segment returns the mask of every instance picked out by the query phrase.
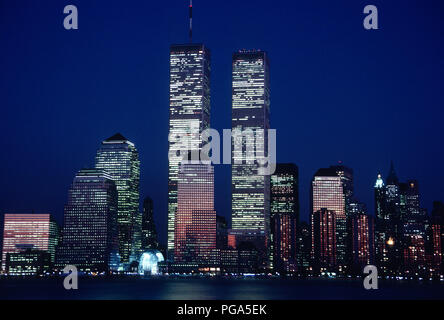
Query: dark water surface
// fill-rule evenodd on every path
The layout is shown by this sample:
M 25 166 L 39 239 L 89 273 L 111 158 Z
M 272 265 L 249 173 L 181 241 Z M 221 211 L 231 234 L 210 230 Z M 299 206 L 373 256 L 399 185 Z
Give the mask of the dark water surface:
M 110 300 L 121 299 L 144 300 L 205 300 L 209 299 L 226 300 L 235 300 L 312 299 L 444 299 L 444 283 L 392 282 L 380 281 L 378 290 L 365 290 L 361 280 L 314 279 L 304 280 L 264 279 L 209 279 L 191 278 L 187 279 L 157 278 L 146 279 L 136 278 L 109 279 L 91 278 L 79 278 L 79 290 L 65 290 L 63 286 L 63 278 L 45 279 L 0 279 L 0 299 L 32 299 L 103 299 Z

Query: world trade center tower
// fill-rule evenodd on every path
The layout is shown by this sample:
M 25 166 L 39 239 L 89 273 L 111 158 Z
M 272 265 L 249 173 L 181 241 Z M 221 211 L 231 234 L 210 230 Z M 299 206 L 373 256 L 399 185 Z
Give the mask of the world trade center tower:
M 232 130 L 242 132 L 241 139 L 234 138 L 232 148 L 232 227 L 231 234 L 237 243 L 248 241 L 254 243 L 258 249 L 266 248 L 269 237 L 270 211 L 270 175 L 259 175 L 258 163 L 249 161 L 248 150 L 254 150 L 255 155 L 262 154 L 268 155 L 267 131 L 270 127 L 269 118 L 270 109 L 269 64 L 267 54 L 262 51 L 241 51 L 233 54 L 232 69 Z M 244 135 L 247 131 L 254 132 L 254 142 Z M 262 130 L 263 135 L 259 134 Z
M 201 132 L 209 127 L 210 123 L 210 51 L 202 44 L 185 44 L 181 45 L 172 45 L 170 49 L 170 91 L 169 114 L 169 156 L 168 179 L 168 217 L 167 236 L 168 258 L 171 262 L 174 258 L 174 252 L 175 216 L 177 208 L 177 192 L 179 165 L 183 156 L 189 153 L 198 154 L 202 147 Z M 189 150 L 183 150 L 185 145 Z M 183 139 L 188 139 L 185 144 Z

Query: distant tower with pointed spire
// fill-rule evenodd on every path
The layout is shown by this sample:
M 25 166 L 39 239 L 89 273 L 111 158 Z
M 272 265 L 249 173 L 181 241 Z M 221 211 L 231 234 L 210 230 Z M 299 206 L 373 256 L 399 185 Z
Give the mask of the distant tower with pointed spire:
M 387 185 L 398 185 L 399 183 L 399 181 L 394 168 L 394 164 L 393 161 L 391 161 L 390 166 L 389 175 L 388 173 L 387 180 Z

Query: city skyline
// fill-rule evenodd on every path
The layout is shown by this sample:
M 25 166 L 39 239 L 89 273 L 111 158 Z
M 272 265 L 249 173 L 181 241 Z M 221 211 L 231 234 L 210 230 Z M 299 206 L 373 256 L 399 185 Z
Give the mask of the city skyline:
M 164 242 L 165 237 L 164 216 L 165 208 L 164 191 L 166 184 L 160 180 L 165 179 L 165 165 L 161 164 L 166 157 L 166 151 L 165 144 L 159 144 L 151 137 L 156 137 L 155 132 L 159 132 L 163 136 L 160 140 L 164 140 L 167 130 L 165 130 L 167 119 L 166 113 L 167 108 L 163 108 L 162 119 L 160 126 L 153 125 L 154 129 L 146 128 L 145 123 L 150 119 L 145 117 L 144 126 L 134 120 L 136 124 L 134 128 L 129 127 L 131 122 L 127 122 L 128 129 L 117 123 L 120 117 L 114 115 L 110 117 L 107 115 L 108 124 L 99 126 L 97 130 L 87 130 L 88 133 L 78 136 L 79 131 L 73 129 L 71 135 L 69 132 L 70 126 L 68 123 L 68 131 L 60 130 L 60 135 L 66 140 L 66 144 L 73 148 L 79 149 L 79 154 L 71 157 L 65 157 L 71 154 L 63 147 L 59 147 L 60 143 L 51 135 L 57 128 L 61 128 L 58 123 L 63 117 L 59 110 L 53 115 L 49 117 L 49 130 L 43 129 L 44 136 L 49 142 L 50 147 L 49 154 L 52 158 L 48 160 L 48 164 L 42 163 L 38 156 L 33 157 L 35 163 L 26 163 L 26 169 L 23 160 L 17 159 L 16 153 L 21 154 L 24 158 L 28 157 L 33 152 L 40 153 L 35 148 L 43 146 L 37 141 L 31 143 L 29 139 L 25 139 L 21 134 L 17 134 L 17 129 L 11 127 L 11 124 L 17 125 L 15 118 L 20 116 L 21 112 L 8 109 L 6 119 L 12 122 L 7 124 L 6 130 L 12 134 L 7 139 L 13 143 L 2 140 L 5 146 L 10 146 L 13 151 L 11 155 L 8 159 L 4 159 L 5 163 L 4 168 L 10 168 L 14 170 L 5 170 L 4 174 L 5 178 L 3 181 L 12 181 L 10 186 L 1 185 L 5 195 L 2 199 L 0 209 L 2 213 L 7 212 L 30 212 L 33 210 L 36 212 L 51 212 L 60 224 L 63 210 L 63 205 L 66 200 L 66 191 L 74 173 L 78 171 L 81 167 L 92 167 L 91 151 L 97 147 L 99 141 L 109 136 L 115 132 L 121 132 L 137 144 L 144 154 L 142 161 L 142 166 L 144 166 L 145 173 L 142 172 L 142 183 L 144 184 L 141 196 L 149 195 L 154 199 L 155 207 L 154 214 L 159 232 L 161 241 Z M 403 125 L 403 136 L 407 141 L 414 142 L 411 148 L 418 153 L 408 155 L 402 151 L 398 153 L 399 149 L 393 142 L 398 135 L 401 128 L 395 119 L 396 113 L 392 113 L 387 109 L 388 115 L 385 119 L 382 115 L 378 121 L 369 121 L 376 119 L 371 119 L 363 122 L 368 129 L 365 135 L 373 135 L 372 140 L 381 143 L 379 145 L 366 139 L 363 134 L 353 131 L 353 134 L 363 138 L 362 144 L 367 145 L 371 150 L 365 152 L 359 157 L 366 158 L 363 165 L 352 153 L 359 148 L 356 144 L 350 143 L 352 151 L 348 151 L 343 148 L 341 152 L 335 151 L 331 152 L 328 141 L 315 139 L 310 141 L 317 141 L 319 148 L 326 152 L 330 151 L 329 155 L 319 160 L 311 161 L 316 158 L 316 154 L 310 157 L 306 157 L 311 148 L 301 146 L 297 155 L 290 153 L 283 147 L 277 152 L 278 162 L 293 162 L 299 166 L 301 174 L 301 181 L 300 185 L 301 195 L 301 218 L 306 221 L 308 220 L 309 206 L 307 206 L 308 198 L 309 182 L 317 169 L 326 166 L 335 164 L 337 160 L 341 160 L 347 165 L 351 167 L 355 170 L 355 180 L 357 184 L 356 193 L 361 200 L 368 205 L 370 214 L 373 214 L 373 195 L 371 189 L 374 182 L 374 178 L 378 171 L 382 171 L 384 178 L 390 160 L 393 158 L 403 181 L 412 178 L 416 178 L 419 182 L 421 186 L 422 202 L 422 206 L 427 207 L 430 211 L 433 200 L 441 200 L 442 197 L 436 187 L 435 179 L 439 181 L 441 173 L 438 169 L 438 165 L 435 159 L 439 159 L 441 150 L 434 150 L 432 146 L 432 142 L 426 142 L 425 146 L 420 148 L 416 138 L 409 136 L 409 125 Z M 282 146 L 292 143 L 304 144 L 298 139 L 296 134 L 287 134 L 293 130 L 289 122 L 284 118 L 283 114 L 291 108 L 299 109 L 298 105 L 292 103 L 286 106 L 285 100 L 282 100 L 282 91 L 281 87 L 287 87 L 286 81 L 289 77 L 278 77 L 285 73 L 278 63 L 272 63 L 272 106 L 272 127 L 278 129 L 277 136 L 278 141 L 283 141 Z M 229 73 L 230 69 L 226 62 L 236 48 L 244 46 L 241 40 L 245 40 L 244 42 L 246 47 L 255 48 L 254 44 L 246 37 L 235 42 L 224 41 L 224 45 L 228 49 L 224 49 L 197 27 L 195 27 L 195 40 L 201 40 L 206 43 L 212 49 L 212 53 L 218 55 L 217 60 L 212 63 L 214 70 L 214 75 L 218 77 L 223 73 Z M 215 97 L 213 98 L 214 104 L 213 109 L 218 116 L 212 118 L 219 118 L 215 124 L 215 128 L 229 128 L 230 119 L 229 103 L 227 106 L 226 101 L 230 99 L 230 95 L 226 85 L 220 85 L 224 82 L 219 79 L 216 83 L 216 87 L 212 87 Z M 230 211 L 226 203 L 229 203 L 230 194 L 229 187 L 227 192 L 227 178 L 229 170 L 227 167 L 219 166 L 216 170 L 216 207 L 218 213 L 230 218 L 229 213 Z M 46 173 L 48 184 L 43 188 L 30 197 L 23 201 L 19 187 L 25 181 L 41 180 L 40 176 L 37 172 L 36 168 L 43 168 L 42 173 Z M 314 119 L 324 122 L 307 109 L 307 105 L 312 105 L 313 101 L 300 107 L 303 109 L 300 113 L 290 113 L 293 117 L 297 117 L 307 120 Z M 282 57 L 276 48 L 273 48 L 268 41 L 264 41 L 263 48 L 267 50 L 272 58 L 280 61 Z M 23 100 L 15 98 L 14 90 L 8 92 L 6 98 L 6 105 L 12 107 Z M 163 79 L 162 83 L 165 84 L 165 77 L 168 77 L 168 67 L 163 56 L 161 66 L 157 70 Z M 175 41 L 169 41 L 170 43 L 179 42 L 180 38 L 186 41 L 186 32 L 182 31 L 183 27 L 177 26 L 175 33 L 181 36 L 174 36 Z M 155 99 L 160 102 L 154 105 L 166 107 L 168 98 L 165 99 L 165 89 L 162 89 L 163 95 L 159 95 Z M 436 121 L 431 117 L 427 119 L 427 130 L 435 130 L 439 127 L 433 122 Z M 403 117 L 408 119 L 407 124 L 414 123 L 411 114 L 415 110 L 411 107 L 407 113 L 403 113 Z M 386 142 L 381 140 L 381 136 L 374 127 L 382 126 L 382 131 L 387 133 Z M 331 116 L 330 110 L 322 108 L 322 104 L 317 101 L 316 106 L 325 112 L 326 115 Z M 321 84 L 321 88 L 331 93 L 322 78 L 319 78 Z M 350 119 L 359 120 L 361 116 L 353 116 L 353 112 L 348 112 Z M 43 114 L 48 116 L 51 109 L 41 107 Z M 161 41 L 164 44 L 162 54 L 164 57 L 168 49 L 168 45 Z M 106 111 L 106 108 L 96 103 L 95 108 L 102 111 Z M 424 169 L 416 164 L 418 163 L 437 164 L 435 165 L 427 165 Z M 423 156 L 418 155 L 428 145 L 429 150 L 425 152 Z M 392 119 L 392 123 L 384 125 L 380 122 L 387 122 L 387 119 Z M 121 70 L 123 66 L 116 66 L 121 75 L 125 73 Z M 386 21 L 386 25 L 393 27 L 394 22 Z M 319 35 L 327 36 L 320 30 L 315 28 Z M 113 57 L 104 58 L 109 62 L 115 61 Z M 155 114 L 162 108 L 159 107 L 153 107 Z M 440 136 L 439 131 L 431 140 L 433 141 Z M 378 110 L 382 111 L 379 106 L 374 106 L 376 115 Z M 22 40 L 16 40 L 23 44 L 32 44 Z M 375 40 L 370 38 L 371 44 L 379 43 Z M 92 111 L 93 118 L 96 118 L 97 111 Z M 160 184 L 162 191 L 158 193 L 156 190 Z M 201 25 L 204 26 L 204 19 L 201 14 Z M 40 105 L 43 105 L 42 100 L 36 99 L 35 104 L 40 101 Z M 386 61 L 382 57 L 378 56 L 378 61 Z M 130 117 L 124 113 L 123 121 Z M 9 83 L 7 86 L 2 77 L 2 84 L 9 88 Z M 405 144 L 404 139 L 400 139 L 400 145 Z M 36 77 L 39 73 L 31 74 L 31 78 Z M 291 95 L 287 95 L 287 102 L 291 100 Z M 422 127 L 416 127 L 419 135 Z M 389 153 L 388 145 L 394 146 Z M 196 9 L 196 16 L 199 17 L 199 9 Z M 6 73 L 10 75 L 10 69 L 6 68 Z M 428 71 L 434 73 L 439 71 L 439 64 L 436 71 Z M 201 4 L 202 10 L 205 10 L 205 4 Z M 205 26 L 211 27 L 211 23 L 205 23 Z M 10 38 L 8 38 L 8 45 L 12 44 Z M 65 108 L 71 103 L 63 103 Z M 179 14 L 179 8 L 176 13 L 173 9 L 173 14 Z M 423 89 L 422 95 L 429 91 Z M 422 125 L 426 120 L 421 117 Z M 106 44 L 102 43 L 102 48 L 106 48 Z M 46 63 L 47 67 L 52 66 L 47 61 Z M 117 94 L 121 94 L 122 91 L 116 90 Z M 360 31 L 359 36 L 366 35 Z M 21 171 L 17 168 L 23 168 L 20 173 L 14 171 Z M 63 37 L 57 33 L 55 37 Z M 440 96 L 435 95 L 435 99 L 439 99 Z M 392 103 L 395 95 L 391 96 Z M 375 73 L 374 77 L 381 77 Z M 143 77 L 150 77 L 149 73 Z M 303 133 L 302 129 L 296 133 Z M 42 159 L 46 159 L 41 152 Z M 405 176 L 408 172 L 412 176 Z M 12 77 L 11 84 L 15 83 Z M 115 104 L 111 109 L 117 108 Z M 17 12 L 11 9 L 17 16 Z M 35 39 L 39 39 L 34 33 Z M 125 87 L 125 91 L 128 91 L 128 87 Z M 144 97 L 143 101 L 149 101 Z M 29 148 L 25 151 L 21 148 Z M 22 144 L 18 143 L 21 138 Z M 301 67 L 297 62 L 295 65 Z M 371 105 L 363 103 L 368 107 Z M 351 111 L 351 109 L 344 108 L 346 110 Z M 345 23 L 339 26 L 344 27 Z M 55 195 L 48 195 L 53 192 Z M 314 45 L 311 41 L 309 45 Z M 223 71 L 222 68 L 229 69 Z M 382 71 L 379 67 L 377 71 Z M 354 71 L 349 69 L 349 73 Z M 130 103 L 135 101 L 130 99 Z M 422 133 L 426 137 L 430 136 Z M 21 181 L 18 185 L 16 181 Z M 357 60 L 351 60 L 356 63 Z M 64 155 L 63 161 L 60 161 Z M 77 97 L 76 101 L 80 102 Z M 395 137 L 388 135 L 393 134 Z M 35 96 L 32 92 L 31 96 Z M 43 119 L 43 123 L 47 122 Z M 156 187 L 151 186 L 152 183 Z M 311 65 L 314 65 L 313 60 Z M 241 9 L 244 8 L 242 4 Z M 131 69 L 132 65 L 128 67 Z M 424 161 L 417 161 L 420 159 Z M 431 44 L 425 40 L 430 45 Z

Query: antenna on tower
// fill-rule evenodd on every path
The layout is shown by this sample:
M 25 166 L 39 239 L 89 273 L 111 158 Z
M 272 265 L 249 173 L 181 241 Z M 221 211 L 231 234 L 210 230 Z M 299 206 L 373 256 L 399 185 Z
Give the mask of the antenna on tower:
M 190 43 L 192 43 L 192 0 L 190 0 L 189 10 L 190 26 L 189 33 Z

